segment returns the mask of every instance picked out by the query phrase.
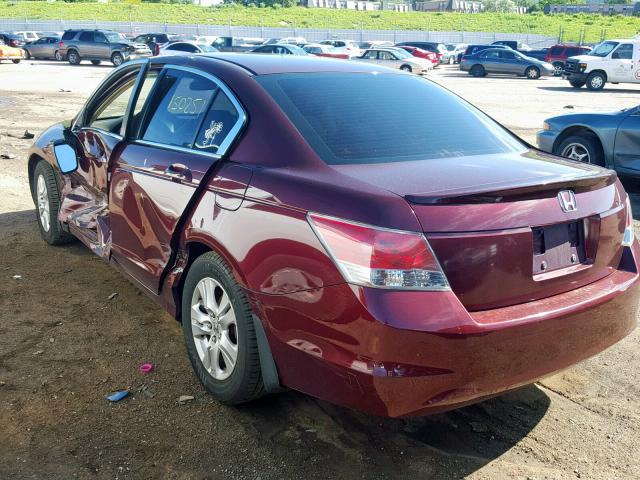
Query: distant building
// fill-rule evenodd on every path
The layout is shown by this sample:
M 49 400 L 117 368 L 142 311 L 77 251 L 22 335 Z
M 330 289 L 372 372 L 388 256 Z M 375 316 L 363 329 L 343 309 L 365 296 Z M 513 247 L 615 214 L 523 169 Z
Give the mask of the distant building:
M 417 1 L 415 4 L 415 11 L 432 12 L 450 12 L 473 13 L 479 13 L 484 10 L 484 5 L 479 1 L 453 0 L 432 0 L 428 1 Z
M 635 16 L 640 15 L 640 2 L 636 2 L 635 4 L 616 4 L 590 3 L 583 5 L 574 5 L 558 4 L 546 5 L 544 8 L 544 14 L 565 14 L 586 13 L 606 15 L 614 15 Z
M 410 10 L 409 5 L 404 3 L 379 2 L 369 1 L 343 0 L 307 0 L 302 3 L 311 8 L 324 8 L 343 9 L 367 11 L 382 10 L 391 10 L 401 12 L 406 12 Z

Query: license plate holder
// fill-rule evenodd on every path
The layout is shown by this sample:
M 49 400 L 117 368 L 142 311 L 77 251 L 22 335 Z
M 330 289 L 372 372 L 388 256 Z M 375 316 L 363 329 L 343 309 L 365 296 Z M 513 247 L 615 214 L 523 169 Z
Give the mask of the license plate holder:
M 581 219 L 580 221 L 533 228 L 533 274 L 535 275 L 578 265 L 585 263 L 586 257 L 584 224 Z

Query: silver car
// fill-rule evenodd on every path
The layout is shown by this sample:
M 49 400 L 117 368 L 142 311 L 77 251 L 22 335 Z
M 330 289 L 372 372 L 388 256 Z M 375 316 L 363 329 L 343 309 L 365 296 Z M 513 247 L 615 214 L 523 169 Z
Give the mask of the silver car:
M 413 56 L 409 53 L 401 48 L 389 47 L 384 47 L 380 48 L 371 48 L 365 51 L 361 56 L 354 58 L 354 60 L 382 65 L 421 75 L 425 74 L 433 69 L 433 65 L 431 61 Z
M 27 44 L 22 47 L 24 51 L 24 55 L 26 59 L 54 59 L 60 61 L 65 60 L 59 49 L 59 43 L 60 39 L 56 37 L 44 37 Z

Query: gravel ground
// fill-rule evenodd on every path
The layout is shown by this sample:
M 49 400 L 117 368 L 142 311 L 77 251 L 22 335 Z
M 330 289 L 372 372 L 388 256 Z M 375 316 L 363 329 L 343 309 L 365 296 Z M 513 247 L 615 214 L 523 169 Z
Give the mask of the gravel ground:
M 595 358 L 519 391 L 459 410 L 435 416 L 402 420 L 379 419 L 321 402 L 294 392 L 283 393 L 237 409 L 220 405 L 205 393 L 190 370 L 178 325 L 122 277 L 79 244 L 58 248 L 48 247 L 39 237 L 26 175 L 26 154 L 30 141 L 21 138 L 26 130 L 37 133 L 56 120 L 70 117 L 111 67 L 71 66 L 62 63 L 31 61 L 0 65 L 0 153 L 14 158 L 0 159 L 0 421 L 0 479 L 137 478 L 245 478 L 249 479 L 318 478 L 365 479 L 408 478 L 635 479 L 640 477 L 639 331 Z M 531 143 L 544 117 L 584 109 L 605 111 L 635 105 L 639 88 L 615 85 L 601 93 L 572 90 L 560 79 L 525 80 L 513 77 L 474 79 L 447 65 L 432 74 L 433 79 L 467 99 Z M 103 395 L 122 388 L 131 388 L 133 396 L 110 406 Z M 136 372 L 138 363 L 153 361 L 156 369 L 146 377 Z M 195 399 L 180 405 L 180 395 L 191 395 Z M 634 211 L 640 205 L 634 194 Z

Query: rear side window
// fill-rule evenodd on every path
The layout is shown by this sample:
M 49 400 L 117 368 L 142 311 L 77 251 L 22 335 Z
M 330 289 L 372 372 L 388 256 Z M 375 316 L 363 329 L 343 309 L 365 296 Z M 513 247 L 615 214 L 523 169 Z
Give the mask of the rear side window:
M 93 42 L 94 38 L 94 32 L 83 32 L 80 34 L 79 41 L 86 42 Z
M 217 154 L 239 119 L 239 113 L 227 95 L 222 90 L 218 89 L 212 104 L 206 115 L 203 123 L 196 140 L 196 147 L 200 149 L 205 149 Z
M 144 140 L 162 144 L 188 148 L 192 147 L 204 116 L 211 101 L 218 88 L 212 81 L 194 73 L 178 70 L 169 69 L 160 79 L 146 113 L 146 126 L 141 137 Z
M 623 59 L 632 59 L 633 55 L 633 45 L 631 44 L 623 44 L 618 47 L 618 48 L 614 53 L 612 57 L 612 58 Z
M 74 38 L 77 32 L 75 31 L 66 31 L 61 38 L 63 40 L 70 40 Z
M 257 80 L 274 99 L 320 158 L 328 164 L 357 164 L 423 160 L 526 151 L 525 147 L 510 134 L 478 110 L 444 89 L 426 80 L 414 76 L 391 74 L 334 73 L 309 73 L 305 74 L 277 74 L 257 76 Z

